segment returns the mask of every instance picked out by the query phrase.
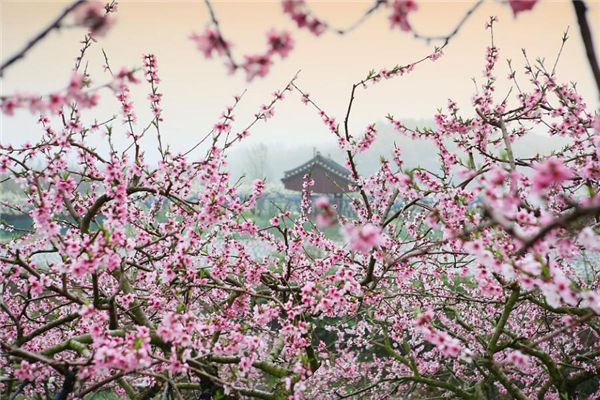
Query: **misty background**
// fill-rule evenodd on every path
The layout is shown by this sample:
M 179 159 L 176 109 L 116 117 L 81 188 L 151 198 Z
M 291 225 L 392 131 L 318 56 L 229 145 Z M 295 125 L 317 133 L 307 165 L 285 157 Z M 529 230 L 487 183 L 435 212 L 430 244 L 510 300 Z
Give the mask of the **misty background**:
M 345 153 L 338 148 L 335 136 L 324 127 L 322 132 L 330 137 L 318 141 L 290 142 L 285 140 L 285 135 L 280 135 L 282 140 L 253 140 L 252 135 L 244 145 L 234 146 L 228 156 L 228 168 L 235 180 L 242 178 L 247 182 L 257 179 L 266 178 L 268 186 L 283 186 L 281 182 L 285 171 L 292 169 L 311 159 L 317 151 L 344 166 L 346 158 Z M 406 169 L 420 167 L 434 171 L 439 170 L 440 162 L 436 146 L 428 139 L 413 139 L 400 134 L 385 120 L 376 122 L 377 137 L 370 149 L 356 156 L 357 168 L 362 175 L 370 175 L 379 170 L 381 156 L 390 159 L 395 146 L 400 148 Z M 513 145 L 513 151 L 516 158 L 523 158 L 548 155 L 569 143 L 568 139 L 557 136 L 551 136 L 538 129 L 533 129 L 530 133 L 516 139 Z M 409 128 L 436 128 L 435 121 L 422 119 L 402 119 L 402 123 Z M 445 141 L 449 151 L 457 152 L 456 146 L 450 140 Z M 360 133 L 355 133 L 355 137 L 359 137 Z M 504 151 L 501 146 L 497 151 Z

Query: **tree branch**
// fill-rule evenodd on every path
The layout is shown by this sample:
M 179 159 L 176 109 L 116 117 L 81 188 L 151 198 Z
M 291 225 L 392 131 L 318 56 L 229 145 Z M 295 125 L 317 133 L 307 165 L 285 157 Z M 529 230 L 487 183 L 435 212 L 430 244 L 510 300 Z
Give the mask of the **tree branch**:
M 2 77 L 4 70 L 11 65 L 20 59 L 24 58 L 27 52 L 32 49 L 35 45 L 47 36 L 52 30 L 60 28 L 62 20 L 78 6 L 88 0 L 79 0 L 76 1 L 66 8 L 63 11 L 55 20 L 26 44 L 24 48 L 3 63 L 0 67 L 0 77 Z

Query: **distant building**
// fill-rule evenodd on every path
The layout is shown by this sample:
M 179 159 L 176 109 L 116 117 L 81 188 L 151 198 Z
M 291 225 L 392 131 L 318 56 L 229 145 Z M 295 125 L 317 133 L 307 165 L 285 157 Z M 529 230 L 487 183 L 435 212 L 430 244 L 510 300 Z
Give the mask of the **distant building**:
M 343 193 L 352 192 L 351 188 L 354 184 L 347 169 L 334 161 L 331 158 L 323 156 L 317 151 L 312 159 L 293 169 L 285 171 L 282 181 L 286 189 L 301 192 L 303 187 L 304 177 L 307 173 L 314 182 L 314 186 L 311 188 L 314 193 L 333 195 L 335 202 L 338 206 L 339 211 L 342 212 L 343 200 Z

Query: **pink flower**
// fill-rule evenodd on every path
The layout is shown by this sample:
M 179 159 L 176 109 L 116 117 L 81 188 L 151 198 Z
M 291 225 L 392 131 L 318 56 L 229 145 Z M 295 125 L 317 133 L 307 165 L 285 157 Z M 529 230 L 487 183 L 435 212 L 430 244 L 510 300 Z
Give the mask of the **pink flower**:
M 505 181 L 508 175 L 507 171 L 502 168 L 497 167 L 493 169 L 488 173 L 487 178 L 490 183 L 495 186 L 502 186 Z
M 259 115 L 264 119 L 266 120 L 274 116 L 274 108 L 265 104 L 264 104 L 262 105 L 261 106 L 261 111 Z
M 437 60 L 444 54 L 442 50 L 440 49 L 438 50 L 437 50 L 429 56 L 429 59 L 433 61 L 435 61 Z
M 95 312 L 96 311 L 95 307 L 91 304 L 89 305 L 84 305 L 81 307 L 79 312 L 82 317 L 88 317 L 92 316 Z
M 306 105 L 308 104 L 310 99 L 309 97 L 309 93 L 304 93 L 301 100 L 303 104 L 304 103 Z
M 212 29 L 208 29 L 201 35 L 194 33 L 189 38 L 195 42 L 196 42 L 197 48 L 204 53 L 206 58 L 211 58 L 214 50 L 218 55 L 222 55 L 226 53 L 226 49 L 230 47 L 231 43 L 220 36 L 220 35 L 216 30 Z
M 514 364 L 515 367 L 522 370 L 528 367 L 530 363 L 530 357 L 524 354 L 520 351 L 518 350 L 514 350 L 507 355 L 507 359 L 510 363 Z
M 186 372 L 188 368 L 186 363 L 185 364 L 177 358 L 177 353 L 176 351 L 172 351 L 169 361 L 168 369 L 170 373 L 174 376 L 180 373 Z
M 220 133 L 224 132 L 222 131 L 227 131 L 229 128 L 229 124 L 223 122 L 219 122 L 214 125 L 214 129 Z
M 94 263 L 91 259 L 80 258 L 73 263 L 71 267 L 71 272 L 75 277 L 80 278 L 84 276 L 89 273 L 93 273 L 95 269 Z
M 415 326 L 419 327 L 423 327 L 429 323 L 432 319 L 434 315 L 432 310 L 430 309 L 425 312 L 417 316 L 417 317 L 415 321 Z
M 460 359 L 468 363 L 471 363 L 473 360 L 473 351 L 467 348 L 463 348 L 459 355 L 459 359 Z
M 105 7 L 103 1 L 87 1 L 75 9 L 74 14 L 75 24 L 81 26 L 88 27 L 92 36 L 105 36 L 111 26 L 114 24 L 115 20 L 112 16 L 105 12 Z
M 560 302 L 561 298 L 556 288 L 553 284 L 549 283 L 540 284 L 540 288 L 545 298 L 547 304 L 554 308 L 558 308 L 560 306 Z
M 586 307 L 588 307 L 593 310 L 596 314 L 600 315 L 600 295 L 598 292 L 588 291 L 581 294 L 582 302 L 581 306 Z
M 325 196 L 321 196 L 314 201 L 314 205 L 315 207 L 324 209 L 329 208 L 330 202 L 329 204 L 329 199 Z
M 30 276 L 28 280 L 30 284 L 31 292 L 33 295 L 37 296 L 41 294 L 43 290 L 43 287 L 38 278 L 34 276 Z
M 240 369 L 244 372 L 248 372 L 252 365 L 252 360 L 248 357 L 242 357 L 239 363 Z
M 313 202 L 317 212 L 316 221 L 317 227 L 328 227 L 332 226 L 336 223 L 333 209 L 330 205 L 329 200 L 326 196 L 321 196 Z
M 27 361 L 22 361 L 19 368 L 18 369 L 14 371 L 14 377 L 20 381 L 30 380 L 30 381 L 34 380 L 33 373 L 31 369 L 31 364 Z
M 374 142 L 376 138 L 377 132 L 374 126 L 374 124 L 372 124 L 367 127 L 364 137 L 358 142 L 357 147 L 358 151 L 362 152 L 368 150 Z
M 327 29 L 327 25 L 323 22 L 317 19 L 314 18 L 308 22 L 307 26 L 310 32 L 316 36 L 320 35 Z
M 251 81 L 257 76 L 263 77 L 267 75 L 273 62 L 272 61 L 269 54 L 264 55 L 245 55 L 245 61 L 243 65 L 244 70 L 247 72 L 247 80 Z
M 48 106 L 51 111 L 56 114 L 60 111 L 61 111 L 64 106 L 66 102 L 66 101 L 65 97 L 58 93 L 54 93 L 50 95 L 49 100 Z
M 592 127 L 594 130 L 596 134 L 600 134 L 600 114 L 595 116 L 592 122 Z
M 418 5 L 415 1 L 411 0 L 394 0 L 393 4 L 392 2 L 393 11 L 389 18 L 391 24 L 391 28 L 393 28 L 397 25 L 404 31 L 409 31 L 412 29 L 408 21 L 408 14 L 412 11 L 418 10 Z
M 562 299 L 568 304 L 572 306 L 576 305 L 577 301 L 576 295 L 571 286 L 571 281 L 559 270 L 556 274 L 554 278 L 554 285 L 555 289 Z
M 578 238 L 580 244 L 585 247 L 586 250 L 591 251 L 600 251 L 600 236 L 589 226 L 587 226 L 579 233 Z
M 443 355 L 451 357 L 457 357 L 461 352 L 463 348 L 459 340 L 450 336 L 448 333 L 442 331 L 438 331 L 430 329 L 426 329 L 426 334 L 425 339 L 431 343 L 437 346 L 438 349 Z
M 316 217 L 316 225 L 319 227 L 330 227 L 334 225 L 335 225 L 335 221 L 332 217 L 331 219 L 327 214 L 318 214 Z
M 512 9 L 515 19 L 519 13 L 523 11 L 531 10 L 535 5 L 537 1 L 538 0 L 509 0 L 509 3 Z
M 10 97 L 4 100 L 3 100 L 1 104 L 0 103 L 0 108 L 4 114 L 11 116 L 14 115 L 14 112 L 17 107 L 19 107 L 19 99 L 15 97 Z
M 283 12 L 291 17 L 292 20 L 296 22 L 298 28 L 307 28 L 312 33 L 317 36 L 323 33 L 327 29 L 327 25 L 322 21 L 312 16 L 307 12 L 304 0 L 282 0 Z
M 0 158 L 0 174 L 6 172 L 8 168 L 9 164 L 9 157 L 6 155 L 1 155 Z
M 129 83 L 133 83 L 135 84 L 140 82 L 140 80 L 134 76 L 134 70 L 130 70 L 126 67 L 122 67 L 119 71 L 116 76 L 117 79 L 121 79 L 123 80 L 127 79 Z
M 561 160 L 555 157 L 550 157 L 541 163 L 537 163 L 534 168 L 535 168 L 536 172 L 533 177 L 533 191 L 539 193 L 544 191 L 551 187 L 558 185 L 574 176 L 573 170 L 565 165 Z
M 267 32 L 267 39 L 269 47 L 269 54 L 277 53 L 283 58 L 287 57 L 288 53 L 293 49 L 294 42 L 289 32 L 283 30 L 280 34 L 273 28 Z
M 371 224 L 367 224 L 359 228 L 351 224 L 347 224 L 345 227 L 345 232 L 349 242 L 350 248 L 355 251 L 365 254 L 369 253 L 373 247 L 381 245 L 385 243 L 384 237 L 381 232 L 381 228 Z
M 84 79 L 84 75 L 76 72 L 74 72 L 72 76 L 67 90 L 70 95 L 75 97 L 78 96 L 83 87 Z
M 28 107 L 31 113 L 34 114 L 39 112 L 43 112 L 46 108 L 46 103 L 41 97 L 37 96 L 32 96 L 27 99 L 28 103 Z

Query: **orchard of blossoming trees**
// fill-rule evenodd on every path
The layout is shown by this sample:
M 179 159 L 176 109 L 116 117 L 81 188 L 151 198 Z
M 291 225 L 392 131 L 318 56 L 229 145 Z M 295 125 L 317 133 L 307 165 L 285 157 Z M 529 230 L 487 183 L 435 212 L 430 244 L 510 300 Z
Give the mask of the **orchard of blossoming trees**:
M 485 79 L 473 97 L 474 118 L 465 118 L 453 101 L 435 116 L 436 128 L 411 130 L 391 115 L 387 117 L 400 135 L 429 139 L 439 150 L 439 169 L 406 168 L 401 147 L 370 176 L 359 176 L 355 157 L 369 148 L 377 136 L 376 126 L 368 126 L 363 134 L 349 131 L 348 124 L 356 91 L 402 76 L 443 55 L 440 49 L 410 64 L 372 72 L 353 86 L 347 113 L 339 122 L 303 90 L 296 76 L 264 105 L 245 129 L 232 130 L 238 96 L 209 133 L 185 153 L 173 154 L 161 139 L 161 98 L 158 62 L 152 54 L 143 55 L 143 72 L 125 69 L 113 73 L 111 82 L 97 87 L 80 66 L 86 49 L 115 22 L 116 4 L 77 1 L 36 39 L 41 39 L 69 14 L 90 30 L 67 87 L 47 96 L 3 96 L 1 109 L 6 119 L 18 108 L 28 108 L 43 130 L 38 142 L 21 147 L 0 145 L 0 179 L 20 183 L 26 202 L 2 205 L 31 215 L 34 229 L 19 231 L 0 247 L 0 388 L 3 399 L 78 399 L 108 392 L 129 399 L 215 399 L 232 398 L 299 399 L 370 398 L 557 399 L 598 398 L 600 367 L 600 234 L 600 117 L 586 106 L 574 86 L 557 81 L 553 68 L 537 62 L 504 78 L 494 75 L 499 53 L 492 40 L 483 57 Z M 326 199 L 311 200 L 311 178 L 306 176 L 301 213 L 281 212 L 265 228 L 245 217 L 266 189 L 263 181 L 255 181 L 249 196 L 240 195 L 225 169 L 227 150 L 248 136 L 257 121 L 269 119 L 280 101 L 301 101 L 320 116 L 347 156 L 347 166 L 356 185 L 351 216 L 340 216 Z M 517 158 L 511 145 L 534 126 L 570 142 L 550 157 Z M 264 75 L 273 55 L 285 57 L 292 45 L 291 36 L 270 31 L 268 53 L 229 66 L 246 70 L 250 77 Z M 309 12 L 304 2 L 285 0 L 282 7 L 299 25 L 319 34 L 328 26 Z M 208 58 L 214 52 L 233 58 L 218 29 L 192 36 Z M 392 8 L 391 23 L 410 32 L 407 14 L 417 9 L 415 2 L 394 0 L 375 3 Z M 113 95 L 121 105 L 121 115 L 116 120 L 93 114 L 99 97 Z M 140 140 L 149 135 L 155 136 L 161 162 L 147 162 Z M 147 85 L 149 103 L 133 105 L 129 93 L 131 85 Z M 251 239 L 272 250 L 267 257 L 255 258 L 246 248 Z M 110 146 L 104 154 L 88 144 L 90 137 L 104 134 Z M 506 97 L 494 92 L 499 78 L 512 81 L 515 89 Z M 135 107 L 151 107 L 154 118 L 144 123 L 136 119 Z M 345 240 L 332 240 L 322 230 L 335 225 L 345 233 Z M 536 1 L 510 1 L 515 13 L 533 7 Z M 126 148 L 115 148 L 112 138 L 124 134 L 130 142 Z M 99 122 L 86 126 L 81 116 L 90 114 Z M 3 65 L 3 69 L 24 56 L 24 52 Z

